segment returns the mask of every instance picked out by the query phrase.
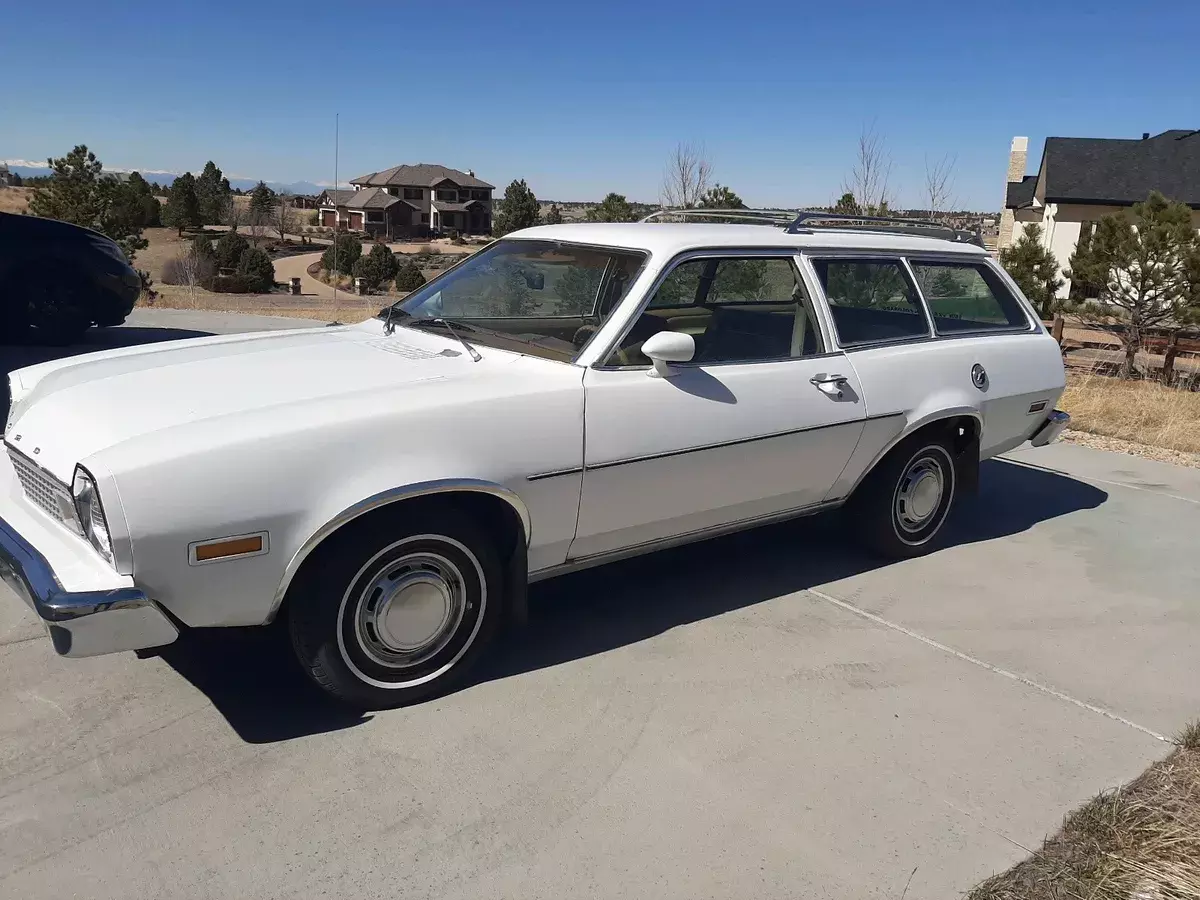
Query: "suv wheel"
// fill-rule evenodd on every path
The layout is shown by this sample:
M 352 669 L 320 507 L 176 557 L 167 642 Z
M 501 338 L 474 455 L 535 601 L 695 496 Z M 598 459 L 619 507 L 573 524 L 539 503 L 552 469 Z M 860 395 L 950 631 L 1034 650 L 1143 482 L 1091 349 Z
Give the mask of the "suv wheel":
M 451 509 L 425 510 L 417 523 L 387 514 L 344 529 L 307 567 L 289 600 L 289 626 L 296 655 L 314 682 L 334 696 L 361 708 L 380 709 L 418 702 L 440 695 L 458 683 L 494 635 L 502 613 L 503 570 L 491 541 L 466 517 Z

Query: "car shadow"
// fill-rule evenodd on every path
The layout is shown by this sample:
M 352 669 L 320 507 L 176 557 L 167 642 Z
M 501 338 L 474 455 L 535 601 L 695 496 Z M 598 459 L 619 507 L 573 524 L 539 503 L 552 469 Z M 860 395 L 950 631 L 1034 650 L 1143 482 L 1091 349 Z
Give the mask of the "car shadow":
M 54 347 L 29 343 L 15 344 L 5 344 L 0 336 L 0 422 L 6 421 L 10 402 L 7 375 L 13 370 L 53 360 L 99 351 L 188 338 L 211 336 L 209 332 L 178 328 L 122 326 L 107 328 L 90 328 L 81 341 L 65 347 Z
M 860 548 L 849 527 L 848 512 L 837 511 L 747 531 L 573 574 L 531 587 L 529 625 L 497 648 L 475 674 L 474 683 L 525 673 L 636 643 L 679 626 L 890 565 Z M 995 459 L 982 464 L 979 495 L 960 500 L 947 523 L 949 546 L 988 541 L 1023 532 L 1043 521 L 1101 505 L 1109 498 L 1107 492 L 1062 474 Z
M 157 651 L 159 657 L 203 694 L 208 697 L 236 734 L 249 744 L 266 744 L 348 728 L 369 721 L 372 716 L 333 700 L 306 677 L 292 652 L 284 623 L 279 622 L 265 628 L 197 629 L 182 633 L 179 640 Z
M 530 587 L 530 623 L 504 636 L 463 688 L 564 663 L 635 643 L 683 625 L 889 565 L 861 551 L 848 532 L 844 515 L 831 513 L 715 539 L 577 573 Z M 282 627 L 197 631 L 161 651 L 162 658 L 208 698 L 241 738 L 251 743 L 269 743 L 358 725 L 371 718 L 328 699 L 310 683 L 292 657 Z M 1022 532 L 1043 521 L 1101 505 L 1109 496 L 1104 491 L 1064 475 L 1005 461 L 984 463 L 979 496 L 962 499 L 948 524 L 951 546 L 986 541 Z

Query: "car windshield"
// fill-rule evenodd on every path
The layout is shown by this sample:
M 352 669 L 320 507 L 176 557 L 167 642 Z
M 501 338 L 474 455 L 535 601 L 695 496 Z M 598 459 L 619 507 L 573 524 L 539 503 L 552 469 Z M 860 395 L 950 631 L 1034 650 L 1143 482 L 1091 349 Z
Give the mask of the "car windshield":
M 548 241 L 511 239 L 497 241 L 391 307 L 390 321 L 399 327 L 420 319 L 440 319 L 463 325 L 471 343 L 501 347 L 561 361 L 571 361 L 622 300 L 646 259 L 645 253 Z M 379 316 L 387 320 L 389 311 L 385 308 Z

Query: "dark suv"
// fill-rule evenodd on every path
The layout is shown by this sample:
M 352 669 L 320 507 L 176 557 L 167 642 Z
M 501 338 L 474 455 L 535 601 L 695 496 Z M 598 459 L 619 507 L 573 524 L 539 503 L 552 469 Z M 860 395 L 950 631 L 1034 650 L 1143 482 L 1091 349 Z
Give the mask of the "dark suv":
M 141 280 L 114 241 L 96 231 L 62 222 L 35 217 L 0 213 L 0 343 L 10 343 L 28 337 L 39 343 L 62 345 L 79 340 L 90 325 L 108 326 L 121 324 L 133 307 L 141 291 Z

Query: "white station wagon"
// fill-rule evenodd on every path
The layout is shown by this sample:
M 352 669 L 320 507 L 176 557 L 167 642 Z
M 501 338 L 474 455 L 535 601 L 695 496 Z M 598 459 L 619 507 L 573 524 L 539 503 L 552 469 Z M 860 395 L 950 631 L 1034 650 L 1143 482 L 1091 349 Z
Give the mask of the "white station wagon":
M 433 697 L 462 677 L 506 618 L 523 618 L 527 583 L 615 559 L 847 504 L 870 547 L 894 557 L 918 556 L 934 547 L 957 495 L 974 487 L 981 458 L 1056 438 L 1069 418 L 1053 408 L 1065 385 L 1061 353 L 1013 282 L 980 247 L 949 230 L 808 214 L 776 223 L 770 214 L 738 213 L 756 224 L 694 221 L 562 225 L 527 229 L 496 241 L 369 321 L 351 326 L 205 338 L 83 355 L 14 371 L 0 478 L 0 574 L 43 618 L 58 654 L 75 657 L 168 645 L 185 629 L 261 625 L 283 618 L 302 666 L 327 692 L 361 707 L 390 707 Z

